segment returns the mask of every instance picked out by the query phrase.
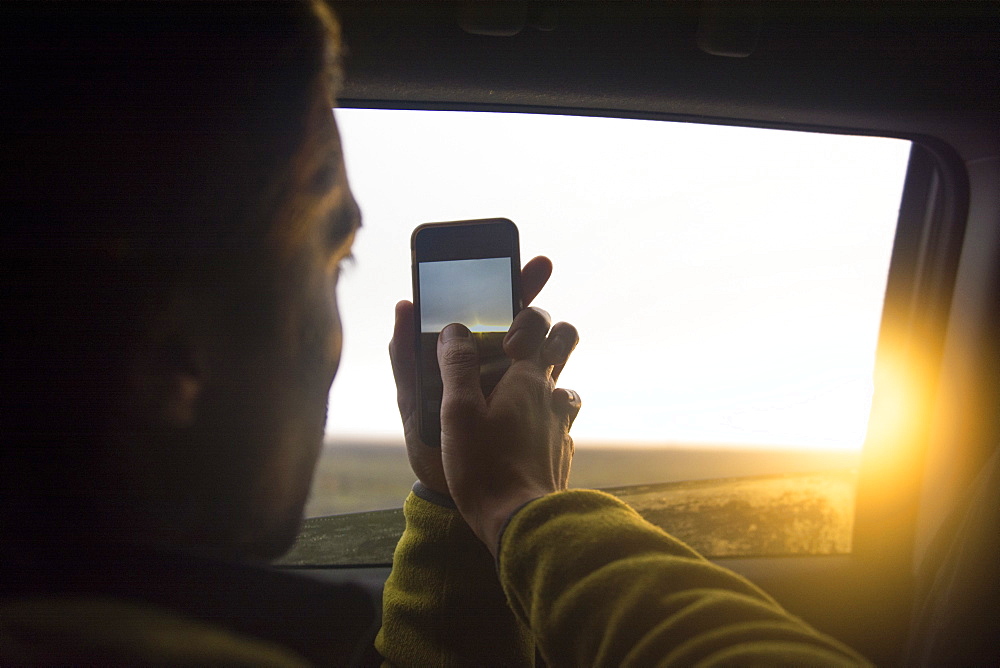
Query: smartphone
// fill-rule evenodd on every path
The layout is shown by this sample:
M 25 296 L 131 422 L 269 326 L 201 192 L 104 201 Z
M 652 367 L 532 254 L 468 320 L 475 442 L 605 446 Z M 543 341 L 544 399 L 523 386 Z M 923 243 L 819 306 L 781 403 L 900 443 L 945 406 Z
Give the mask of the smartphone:
M 487 397 L 510 364 L 503 351 L 502 342 L 511 325 L 513 318 L 522 308 L 518 229 L 509 219 L 487 219 L 424 224 L 416 228 L 411 237 L 411 248 L 420 434 L 425 444 L 439 447 L 441 442 L 441 412 L 442 384 L 436 351 L 439 333 L 450 323 L 461 323 L 470 329 L 480 353 L 480 384 Z

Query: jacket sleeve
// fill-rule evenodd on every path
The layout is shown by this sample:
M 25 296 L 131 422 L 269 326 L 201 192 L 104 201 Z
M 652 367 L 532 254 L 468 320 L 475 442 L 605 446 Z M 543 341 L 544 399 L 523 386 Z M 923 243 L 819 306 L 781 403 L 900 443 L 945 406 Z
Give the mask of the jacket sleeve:
M 534 646 L 528 631 L 515 617 L 509 607 L 499 583 L 495 563 L 489 551 L 476 537 L 457 511 L 411 493 L 404 503 L 406 527 L 394 553 L 392 571 L 385 584 L 383 596 L 383 622 L 375 646 L 389 665 L 407 666 L 532 665 L 534 661 Z
M 867 661 L 842 644 L 818 632 L 780 607 L 776 602 L 744 578 L 710 562 L 679 541 L 642 519 L 636 512 L 616 498 L 600 492 L 577 490 L 552 494 L 529 503 L 512 517 L 501 537 L 500 568 L 502 585 L 517 616 L 530 626 L 541 655 L 549 666 L 783 665 L 865 665 Z

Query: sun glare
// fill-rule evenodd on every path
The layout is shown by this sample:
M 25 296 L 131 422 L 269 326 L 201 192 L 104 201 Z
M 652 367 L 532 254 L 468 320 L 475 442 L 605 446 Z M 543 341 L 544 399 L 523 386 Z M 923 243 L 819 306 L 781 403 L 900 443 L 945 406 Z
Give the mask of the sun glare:
M 582 339 L 559 383 L 579 391 L 585 405 L 573 429 L 578 444 L 755 446 L 858 450 L 864 441 L 872 397 L 875 351 L 890 256 L 909 149 L 902 140 L 620 119 L 514 114 L 337 109 L 351 183 L 366 218 L 354 251 L 358 264 L 341 282 L 340 301 L 345 331 L 344 360 L 331 397 L 330 438 L 402 440 L 385 345 L 392 330 L 393 304 L 411 294 L 409 240 L 412 229 L 424 222 L 495 217 L 510 217 L 520 228 L 522 259 L 547 254 L 556 270 L 535 304 L 578 327 Z M 879 409 L 888 429 L 899 420 L 888 405 Z
M 909 451 L 913 444 L 918 442 L 922 427 L 923 408 L 930 388 L 929 374 L 913 362 L 912 355 L 905 355 L 898 351 L 886 350 L 875 365 L 875 383 L 879 390 L 878 399 L 872 406 L 867 435 L 868 440 L 876 444 L 879 455 L 891 461 L 885 463 L 885 467 L 893 467 L 899 458 L 911 458 Z

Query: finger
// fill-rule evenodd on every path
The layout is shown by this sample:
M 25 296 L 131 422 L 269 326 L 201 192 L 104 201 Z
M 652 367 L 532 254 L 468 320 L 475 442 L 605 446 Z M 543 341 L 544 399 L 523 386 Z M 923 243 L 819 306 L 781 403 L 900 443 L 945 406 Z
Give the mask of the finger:
M 506 355 L 513 360 L 529 359 L 537 355 L 543 345 L 551 323 L 551 318 L 547 312 L 536 307 L 530 307 L 521 311 L 514 319 L 510 329 L 503 341 L 503 348 Z
M 552 393 L 553 406 L 557 413 L 563 417 L 567 422 L 567 430 L 571 427 L 580 411 L 582 404 L 579 394 L 572 390 L 561 388 L 557 388 Z
M 404 300 L 397 303 L 395 309 L 395 320 L 392 338 L 389 345 L 390 360 L 397 391 L 397 401 L 401 414 L 404 418 L 416 409 L 416 371 L 414 341 L 414 305 L 409 301 Z
M 524 265 L 521 271 L 522 295 L 523 306 L 527 307 L 534 299 L 546 284 L 551 275 L 553 268 L 551 260 L 543 256 L 539 256 L 534 258 Z
M 552 375 L 553 381 L 557 379 L 569 357 L 579 342 L 579 336 L 575 326 L 565 322 L 560 322 L 553 326 L 543 346 L 541 357 L 542 362 L 553 367 Z
M 442 428 L 449 419 L 462 419 L 462 412 L 485 405 L 485 401 L 480 385 L 479 355 L 476 344 L 469 329 L 460 324 L 450 324 L 438 335 L 437 354 L 443 384 L 442 403 Z

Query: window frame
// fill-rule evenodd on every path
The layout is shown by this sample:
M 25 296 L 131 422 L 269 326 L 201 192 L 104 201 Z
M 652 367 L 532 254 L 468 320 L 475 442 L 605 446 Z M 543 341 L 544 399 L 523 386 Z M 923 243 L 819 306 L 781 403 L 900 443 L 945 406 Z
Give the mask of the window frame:
M 564 115 L 647 120 L 900 139 L 912 142 L 891 254 L 875 363 L 891 348 L 903 348 L 906 361 L 920 360 L 930 374 L 924 395 L 919 398 L 923 420 L 919 427 L 921 442 L 908 445 L 909 463 L 913 470 L 906 483 L 887 496 L 884 481 L 873 470 L 873 462 L 893 459 L 899 443 L 875 443 L 869 436 L 863 446 L 851 553 L 882 558 L 890 551 L 898 565 L 909 570 L 912 565 L 912 546 L 922 478 L 919 474 L 925 460 L 933 391 L 941 368 L 949 312 L 962 248 L 969 203 L 969 184 L 965 165 L 955 150 L 943 141 L 925 135 L 796 123 L 756 122 L 745 119 L 692 116 L 688 114 L 505 104 L 395 101 L 339 98 L 337 108 L 438 111 L 457 111 Z M 885 531 L 886 519 L 907 518 L 907 527 L 890 538 Z M 873 405 L 887 389 L 876 385 Z M 890 340 L 889 331 L 902 336 L 902 342 Z

